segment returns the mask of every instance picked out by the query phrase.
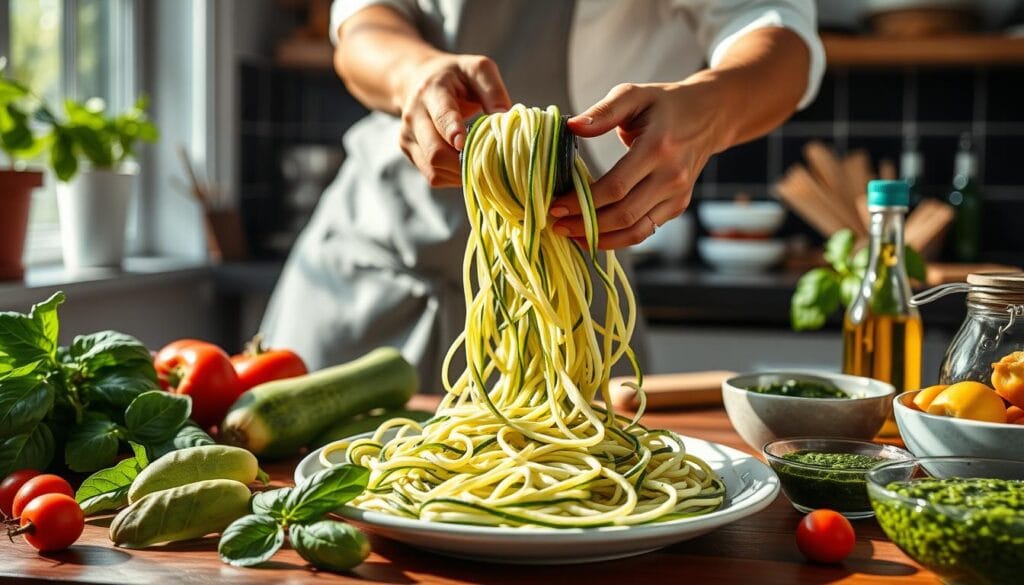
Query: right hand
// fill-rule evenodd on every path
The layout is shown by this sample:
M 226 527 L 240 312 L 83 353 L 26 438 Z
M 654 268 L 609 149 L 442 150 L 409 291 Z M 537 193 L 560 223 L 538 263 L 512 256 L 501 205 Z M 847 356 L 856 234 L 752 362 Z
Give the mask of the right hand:
M 487 113 L 503 112 L 511 107 L 511 102 L 495 62 L 485 56 L 440 54 L 425 61 L 415 68 L 402 100 L 400 142 L 403 152 L 417 166 L 432 187 L 453 187 L 461 184 L 461 171 L 459 153 L 464 146 L 466 138 L 465 120 L 480 111 Z

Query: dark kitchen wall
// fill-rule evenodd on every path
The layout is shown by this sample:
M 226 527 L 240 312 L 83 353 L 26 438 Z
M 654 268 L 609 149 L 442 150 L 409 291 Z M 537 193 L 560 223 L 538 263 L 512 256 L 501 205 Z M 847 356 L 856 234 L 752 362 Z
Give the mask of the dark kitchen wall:
M 905 139 L 915 140 L 924 160 L 923 192 L 926 196 L 943 197 L 951 190 L 954 158 L 962 132 L 971 132 L 973 149 L 979 161 L 978 177 L 985 197 L 983 244 L 986 258 L 1019 264 L 1024 260 L 1024 164 L 1024 67 L 998 68 L 885 69 L 829 69 L 815 102 L 769 136 L 731 149 L 710 161 L 695 191 L 695 198 L 730 198 L 741 192 L 760 198 L 769 197 L 770 185 L 793 163 L 803 161 L 802 148 L 807 141 L 817 139 L 833 145 L 840 152 L 862 148 L 868 150 L 876 167 L 882 159 L 889 159 L 898 167 Z M 786 224 L 789 230 L 811 231 L 794 218 Z
M 711 160 L 695 189 L 695 206 L 703 199 L 732 197 L 742 192 L 757 198 L 769 198 L 770 186 L 791 164 L 802 160 L 801 149 L 806 141 L 819 138 L 840 150 L 867 148 L 875 164 L 886 157 L 898 165 L 905 136 L 915 137 L 924 158 L 924 194 L 943 197 L 949 189 L 959 137 L 965 131 L 973 134 L 975 151 L 980 161 L 979 175 L 986 201 L 983 244 L 986 258 L 1020 264 L 1024 255 L 1024 143 L 1024 68 L 1016 68 L 829 70 L 816 100 L 780 129 L 766 137 L 732 149 Z M 349 95 L 331 70 L 289 70 L 261 61 L 240 65 L 240 196 L 246 227 L 257 256 L 271 257 L 282 253 L 262 243 L 281 226 L 283 214 L 282 195 L 286 189 L 281 174 L 281 155 L 291 144 L 324 144 L 338 146 L 347 127 L 366 113 Z M 783 230 L 814 234 L 800 220 L 792 216 Z

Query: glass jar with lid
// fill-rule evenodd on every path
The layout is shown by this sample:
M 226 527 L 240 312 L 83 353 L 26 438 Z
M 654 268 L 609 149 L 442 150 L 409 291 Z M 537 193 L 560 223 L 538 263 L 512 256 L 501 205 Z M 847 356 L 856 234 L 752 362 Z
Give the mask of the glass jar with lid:
M 941 285 L 916 295 L 913 300 L 914 304 L 921 305 L 949 294 L 966 293 L 967 315 L 946 352 L 940 369 L 939 384 L 949 384 L 969 379 L 991 385 L 992 365 L 1007 354 L 1024 349 L 1024 272 L 1010 273 L 981 273 L 968 275 L 966 282 Z

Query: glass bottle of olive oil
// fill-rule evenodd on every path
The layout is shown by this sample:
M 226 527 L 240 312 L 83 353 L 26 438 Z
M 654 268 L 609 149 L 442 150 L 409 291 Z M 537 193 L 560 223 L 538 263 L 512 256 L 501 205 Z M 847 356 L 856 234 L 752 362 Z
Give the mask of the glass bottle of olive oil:
M 910 303 L 911 291 L 905 265 L 903 226 L 909 202 L 909 187 L 904 181 L 876 181 L 868 183 L 868 205 L 871 216 L 868 265 L 857 295 L 848 307 L 844 318 L 843 369 L 845 373 L 869 377 L 891 383 L 900 392 L 920 388 L 922 344 L 923 332 L 919 310 Z M 898 436 L 898 431 L 891 417 L 880 432 L 879 436 Z

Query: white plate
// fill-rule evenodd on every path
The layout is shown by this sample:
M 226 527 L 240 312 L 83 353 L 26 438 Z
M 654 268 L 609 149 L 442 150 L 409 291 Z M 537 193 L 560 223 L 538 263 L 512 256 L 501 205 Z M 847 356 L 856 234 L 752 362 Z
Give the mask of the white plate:
M 702 535 L 758 512 L 773 502 L 779 491 L 778 478 L 766 465 L 752 456 L 732 448 L 681 435 L 688 452 L 700 457 L 714 469 L 726 484 L 726 500 L 722 508 L 707 515 L 654 524 L 575 529 L 487 527 L 421 521 L 345 506 L 339 514 L 366 530 L 417 547 L 445 555 L 483 561 L 522 564 L 564 564 L 590 562 L 638 555 Z M 319 462 L 320 450 L 316 450 L 303 459 L 296 468 L 294 481 L 299 482 L 322 468 Z M 337 451 L 338 459 L 344 454 Z

